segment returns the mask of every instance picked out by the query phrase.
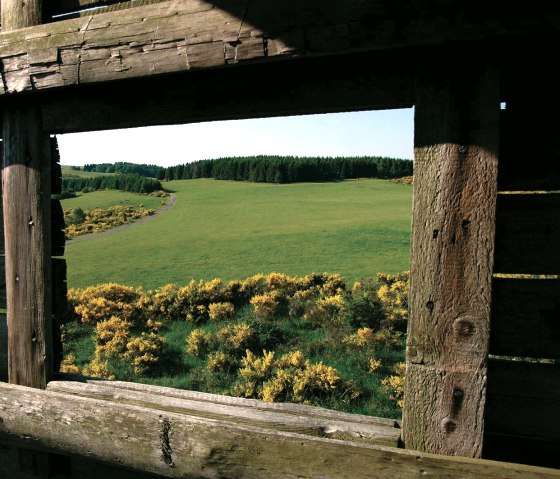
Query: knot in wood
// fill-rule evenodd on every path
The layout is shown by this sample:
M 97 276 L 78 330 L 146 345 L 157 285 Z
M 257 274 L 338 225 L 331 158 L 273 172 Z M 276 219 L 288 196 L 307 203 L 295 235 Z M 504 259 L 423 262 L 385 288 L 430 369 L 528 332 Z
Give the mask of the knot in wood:
M 446 433 L 450 433 L 454 432 L 457 428 L 457 423 L 449 418 L 445 418 L 441 423 L 442 428 Z
M 470 316 L 462 316 L 453 321 L 452 327 L 454 335 L 460 339 L 465 339 L 472 336 L 475 331 L 475 325 L 474 318 Z

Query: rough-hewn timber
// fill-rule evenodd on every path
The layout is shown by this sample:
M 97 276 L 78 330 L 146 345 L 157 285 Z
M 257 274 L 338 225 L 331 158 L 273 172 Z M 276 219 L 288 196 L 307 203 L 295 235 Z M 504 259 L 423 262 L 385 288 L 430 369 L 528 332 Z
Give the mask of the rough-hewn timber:
M 383 1 L 350 0 L 343 2 L 307 1 L 303 9 L 300 1 L 290 0 L 279 2 L 253 2 L 249 0 L 175 0 L 152 5 L 68 20 L 17 31 L 0 34 L 0 57 L 3 67 L 3 86 L 0 93 L 10 93 L 121 79 L 229 65 L 242 62 L 287 57 L 325 55 L 372 50 L 383 50 L 424 45 L 446 44 L 451 41 L 501 39 L 521 35 L 538 27 L 541 35 L 559 30 L 558 13 L 553 8 L 532 18 L 525 9 L 508 8 L 508 17 L 503 19 L 502 11 L 465 5 L 457 7 L 453 2 L 447 5 L 414 5 L 407 9 L 403 7 L 391 8 Z
M 499 93 L 496 71 L 491 68 L 470 69 L 466 71 L 461 62 L 440 67 L 420 77 L 417 83 L 415 113 L 415 187 L 414 191 L 410 307 L 407 353 L 406 395 L 403 419 L 403 434 L 406 447 L 449 455 L 481 456 L 486 388 L 486 365 L 488 350 L 497 176 Z
M 2 174 L 6 272 L 9 373 L 9 382 L 43 389 L 52 372 L 51 303 L 50 220 L 50 139 L 43 131 L 40 110 L 37 106 L 23 101 L 19 105 L 6 108 L 3 113 L 3 150 L 4 166 Z M 19 29 L 41 21 L 41 0 L 23 2 L 16 0 L 2 0 L 3 29 Z
M 68 454 L 81 455 L 170 477 L 350 477 L 376 479 L 395 477 L 406 479 L 426 475 L 444 478 L 478 479 L 499 477 L 504 479 L 526 477 L 539 479 L 560 477 L 559 471 L 463 458 L 443 457 L 412 451 L 269 429 L 264 424 L 258 427 L 241 421 L 217 420 L 187 413 L 192 403 L 183 410 L 176 401 L 174 410 L 155 406 L 150 397 L 141 405 L 127 404 L 128 399 L 115 393 L 99 398 L 81 397 L 88 392 L 83 388 L 75 395 L 50 391 L 37 391 L 18 386 L 0 384 L 0 409 L 3 420 L 0 426 L 0 438 L 8 434 L 30 445 L 64 451 Z

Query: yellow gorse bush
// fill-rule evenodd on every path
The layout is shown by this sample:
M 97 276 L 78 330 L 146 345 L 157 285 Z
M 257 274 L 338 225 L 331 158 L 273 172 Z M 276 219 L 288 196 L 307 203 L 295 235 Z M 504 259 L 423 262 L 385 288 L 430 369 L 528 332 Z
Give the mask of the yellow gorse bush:
M 229 325 L 217 331 L 216 336 L 218 344 L 229 350 L 238 351 L 243 351 L 248 347 L 250 342 L 254 337 L 254 331 L 252 327 L 245 323 L 238 323 L 240 324 Z
M 375 343 L 376 339 L 375 333 L 373 329 L 368 327 L 364 327 L 357 330 L 355 333 L 345 337 L 343 340 L 344 343 L 352 347 L 361 348 L 366 347 L 371 347 Z
M 250 301 L 250 302 L 254 309 L 254 314 L 257 319 L 267 320 L 272 318 L 276 312 L 279 305 L 278 295 L 273 292 L 267 293 L 253 296 Z
M 264 350 L 262 357 L 257 357 L 248 349 L 246 355 L 242 360 L 242 367 L 238 370 L 240 379 L 234 388 L 234 392 L 245 397 L 258 398 L 268 402 L 281 401 L 288 401 L 313 404 L 320 397 L 340 397 L 347 394 L 349 400 L 359 398 L 359 392 L 352 382 L 343 380 L 336 369 L 321 362 L 315 363 L 305 359 L 301 351 L 293 351 L 284 355 L 275 361 L 274 352 Z
M 130 336 L 131 323 L 117 316 L 112 316 L 109 320 L 97 322 L 95 330 L 96 334 L 96 356 L 100 357 L 104 356 L 108 358 L 116 358 L 120 357 L 125 353 Z
M 64 358 L 61 363 L 59 369 L 61 373 L 80 374 L 80 370 L 79 369 L 76 365 L 75 363 L 76 359 L 74 355 L 70 354 Z
M 382 380 L 382 384 L 386 390 L 391 400 L 395 401 L 398 407 L 403 408 L 404 406 L 404 395 L 405 385 L 406 367 L 406 363 L 402 362 L 396 364 L 394 368 L 395 374 L 388 377 Z
M 126 344 L 126 349 L 125 358 L 131 361 L 135 374 L 144 374 L 158 363 L 162 348 L 165 342 L 165 338 L 154 333 L 147 333 L 143 332 L 140 337 L 135 337 Z
M 200 329 L 196 329 L 191 332 L 186 341 L 187 345 L 186 352 L 189 354 L 199 357 L 205 354 L 208 349 L 210 344 L 212 340 L 212 336 L 211 334 Z
M 105 210 L 97 208 L 92 210 L 84 210 L 85 219 L 82 223 L 76 224 L 71 224 L 71 218 L 74 212 L 74 209 L 64 209 L 64 217 L 67 225 L 65 229 L 66 236 L 70 238 L 89 233 L 98 233 L 114 227 L 129 223 L 140 218 L 155 214 L 155 209 L 138 208 L 131 206 L 116 205 Z
M 210 320 L 217 321 L 226 321 L 232 318 L 234 314 L 235 310 L 233 303 L 229 302 L 220 302 L 216 303 L 210 303 L 208 307 L 209 315 Z
M 398 275 L 378 274 L 377 279 L 382 283 L 377 293 L 377 295 L 383 306 L 386 316 L 389 321 L 406 321 L 408 317 L 409 276 L 410 272 L 406 271 Z
M 109 380 L 114 380 L 116 379 L 114 374 L 111 370 L 107 361 L 100 360 L 97 356 L 92 361 L 83 368 L 82 375 L 86 376 L 106 379 Z

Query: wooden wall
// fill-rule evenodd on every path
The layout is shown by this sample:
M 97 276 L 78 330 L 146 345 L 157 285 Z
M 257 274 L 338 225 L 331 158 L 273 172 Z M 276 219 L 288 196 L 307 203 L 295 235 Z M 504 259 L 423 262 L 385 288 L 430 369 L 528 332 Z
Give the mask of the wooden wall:
M 560 329 L 560 195 L 560 144 L 557 139 L 560 128 L 560 118 L 554 113 L 560 105 L 560 97 L 551 73 L 546 67 L 531 60 L 532 51 L 520 48 L 513 68 L 505 68 L 502 75 L 503 98 L 505 109 L 501 109 L 501 140 L 499 166 L 495 260 L 488 375 L 487 407 L 485 412 L 486 432 L 484 442 L 485 456 L 495 459 L 560 467 Z

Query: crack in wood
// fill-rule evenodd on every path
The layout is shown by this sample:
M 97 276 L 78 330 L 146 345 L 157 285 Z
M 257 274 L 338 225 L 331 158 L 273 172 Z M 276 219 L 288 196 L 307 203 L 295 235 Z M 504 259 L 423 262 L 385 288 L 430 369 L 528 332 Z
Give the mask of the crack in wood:
M 160 421 L 159 436 L 161 443 L 161 457 L 162 461 L 170 467 L 175 467 L 172 456 L 172 449 L 170 444 L 170 440 L 171 424 L 169 420 L 160 416 Z

